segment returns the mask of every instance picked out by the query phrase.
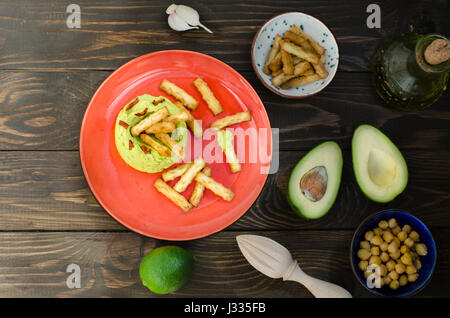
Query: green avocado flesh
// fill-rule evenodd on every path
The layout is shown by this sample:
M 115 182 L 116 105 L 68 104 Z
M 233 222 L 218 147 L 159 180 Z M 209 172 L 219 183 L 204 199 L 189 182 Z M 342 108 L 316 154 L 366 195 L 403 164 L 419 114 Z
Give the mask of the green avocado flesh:
M 137 170 L 150 173 L 154 173 L 159 172 L 167 168 L 176 163 L 173 158 L 163 156 L 150 146 L 145 143 L 138 137 L 132 136 L 130 131 L 132 127 L 141 121 L 145 116 L 137 116 L 137 114 L 147 111 L 146 116 L 152 113 L 165 106 L 171 115 L 177 113 L 181 110 L 168 99 L 162 96 L 156 97 L 145 94 L 138 97 L 139 101 L 127 111 L 127 107 L 132 101 L 125 105 L 118 115 L 115 127 L 115 141 L 116 147 L 120 155 L 125 162 L 132 167 Z M 187 143 L 187 131 L 185 122 L 180 122 L 177 126 L 179 134 L 177 140 L 185 147 Z M 151 151 L 147 153 L 142 150 L 141 146 L 148 148 Z M 128 128 L 123 127 L 120 122 L 127 124 Z M 152 104 L 154 100 L 163 101 L 158 103 Z M 131 141 L 132 147 L 129 146 Z
M 406 163 L 401 153 L 388 137 L 376 128 L 369 125 L 361 125 L 355 130 L 352 141 L 352 154 L 353 166 L 356 179 L 359 186 L 365 195 L 370 199 L 377 202 L 388 202 L 392 200 L 404 190 L 407 184 L 408 178 L 408 171 Z
M 342 152 L 338 145 L 334 142 L 328 141 L 317 146 L 307 153 L 296 165 L 291 173 L 288 185 L 287 196 L 288 201 L 293 210 L 302 217 L 309 219 L 316 219 L 321 217 L 327 213 L 335 202 L 339 188 L 341 179 L 343 163 Z

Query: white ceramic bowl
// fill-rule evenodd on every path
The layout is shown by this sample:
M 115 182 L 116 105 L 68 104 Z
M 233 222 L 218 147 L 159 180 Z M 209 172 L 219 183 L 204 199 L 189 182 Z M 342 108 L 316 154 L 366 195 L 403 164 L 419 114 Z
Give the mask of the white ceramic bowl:
M 276 16 L 272 18 L 263 25 L 255 35 L 252 46 L 252 65 L 258 77 L 267 88 L 279 95 L 288 98 L 305 98 L 316 94 L 323 90 L 333 79 L 337 71 L 339 60 L 339 49 L 335 37 L 325 24 L 316 18 L 307 14 L 299 12 L 288 12 Z M 267 75 L 263 72 L 264 65 L 273 43 L 276 34 L 282 35 L 292 27 L 293 24 L 300 28 L 326 49 L 326 62 L 325 66 L 329 74 L 326 78 L 312 83 L 288 89 L 283 89 L 275 87 L 271 81 L 271 76 Z

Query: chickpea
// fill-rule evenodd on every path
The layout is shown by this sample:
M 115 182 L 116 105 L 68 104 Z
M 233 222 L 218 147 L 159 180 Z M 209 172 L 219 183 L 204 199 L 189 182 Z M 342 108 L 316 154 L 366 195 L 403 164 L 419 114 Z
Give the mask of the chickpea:
M 390 261 L 386 262 L 386 267 L 389 273 L 390 272 L 395 270 L 395 266 L 396 264 L 394 260 L 388 260 Z
M 387 251 L 388 247 L 388 243 L 386 242 L 382 242 L 384 243 L 380 244 L 380 250 L 383 252 Z
M 357 256 L 362 260 L 367 260 L 369 259 L 371 255 L 370 251 L 369 251 L 365 249 L 360 249 L 359 251 L 358 249 Z
M 380 251 L 379 247 L 375 246 L 373 246 L 370 251 L 372 255 L 378 256 L 379 254 L 380 256 Z
M 416 245 L 416 251 L 418 255 L 422 256 L 426 256 L 427 254 L 427 246 L 424 244 L 422 243 L 420 243 Z
M 405 265 L 401 263 L 397 263 L 395 266 L 395 270 L 398 274 L 402 274 L 404 273 L 406 269 Z
M 378 227 L 374 229 L 373 232 L 375 236 L 381 236 L 383 232 L 384 231 L 380 228 Z
M 395 242 L 396 243 L 399 248 L 401 244 L 401 242 L 398 237 L 394 237 L 393 242 Z
M 381 260 L 379 256 L 373 255 L 372 255 L 369 260 L 369 264 L 381 265 L 379 264 L 381 264 Z
M 371 271 L 365 271 L 364 273 L 364 277 L 367 279 L 369 276 L 373 274 L 373 272 Z
M 369 242 L 367 241 L 361 241 L 360 244 L 360 248 L 368 250 L 370 250 L 371 246 Z
M 410 238 L 408 237 L 404 242 L 404 244 L 408 246 L 410 248 L 414 245 L 414 241 Z
M 368 261 L 367 260 L 363 260 L 359 262 L 358 266 L 360 270 L 364 272 L 365 271 L 366 271 L 368 265 Z
M 411 226 L 409 225 L 404 225 L 402 229 L 402 231 L 408 234 L 411 232 Z
M 388 224 L 391 229 L 396 227 L 397 226 L 397 222 L 395 218 L 391 218 L 390 220 L 389 218 Z
M 404 245 L 403 244 L 400 248 L 400 252 L 403 254 L 410 252 L 410 250 L 408 246 Z
M 392 233 L 395 235 L 397 235 L 401 230 L 401 229 L 398 225 L 392 229 Z
M 383 277 L 387 275 L 388 271 L 386 266 L 385 264 L 381 264 L 380 267 L 380 276 L 384 276 Z
M 394 290 L 398 289 L 399 287 L 399 281 L 397 280 L 392 280 L 390 284 L 389 285 L 390 288 Z
M 397 260 L 399 258 L 400 258 L 401 255 L 400 250 L 397 249 L 397 251 L 393 253 L 390 253 L 389 255 L 392 259 Z
M 394 238 L 394 235 L 389 231 L 385 231 L 383 234 L 383 238 L 385 242 L 390 243 L 391 243 Z
M 395 242 L 391 242 L 388 246 L 387 252 L 388 251 L 390 253 L 394 253 L 398 251 L 398 246 Z
M 406 265 L 411 265 L 412 263 L 412 258 L 410 253 L 406 253 L 402 255 L 400 259 L 403 264 Z
M 384 220 L 381 220 L 378 225 L 379 227 L 380 228 L 384 230 L 386 230 L 389 226 L 388 221 Z
M 397 234 L 398 239 L 402 242 L 406 240 L 408 236 L 406 232 L 402 231 Z
M 371 240 L 370 242 L 374 245 L 377 245 L 378 246 L 382 244 L 383 242 L 382 238 L 381 237 L 377 235 L 378 236 L 374 236 Z
M 415 268 L 418 270 L 420 270 L 422 266 L 421 261 L 418 259 L 416 259 L 414 263 Z
M 375 234 L 371 231 L 369 231 L 365 233 L 365 240 L 369 241 L 370 242 L 374 235 Z
M 409 236 L 414 242 L 418 242 L 420 238 L 420 234 L 419 236 L 418 232 L 415 231 L 411 231 L 409 234 Z
M 388 253 L 384 252 L 383 251 L 380 255 L 380 259 L 385 263 L 389 261 L 390 258 Z
M 397 272 L 395 271 L 390 271 L 388 274 L 389 277 L 393 280 L 398 280 L 399 276 Z
M 406 268 L 405 272 L 408 274 L 413 274 L 417 272 L 416 267 L 413 265 L 407 265 Z
M 402 286 L 406 285 L 408 283 L 408 279 L 407 275 L 401 275 L 399 278 L 399 285 Z
M 417 280 L 418 276 L 418 274 L 416 273 L 412 273 L 414 274 L 408 274 L 408 281 L 411 282 L 415 282 Z
M 384 278 L 383 276 L 384 284 L 385 285 L 389 285 L 392 280 L 389 276 L 385 276 Z

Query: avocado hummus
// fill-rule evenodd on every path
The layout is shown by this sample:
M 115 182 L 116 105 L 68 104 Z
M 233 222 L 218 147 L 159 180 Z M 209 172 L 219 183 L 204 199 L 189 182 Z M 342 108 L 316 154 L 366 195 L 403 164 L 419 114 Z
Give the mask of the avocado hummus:
M 177 162 L 175 156 L 169 157 L 162 156 L 154 149 L 142 141 L 138 136 L 134 138 L 131 134 L 130 129 L 144 118 L 150 114 L 165 106 L 168 110 L 170 114 L 176 114 L 181 110 L 168 99 L 162 96 L 156 97 L 147 94 L 142 95 L 131 101 L 119 112 L 116 122 L 115 129 L 115 141 L 116 147 L 123 160 L 129 165 L 137 170 L 149 173 L 154 173 L 162 171 Z M 178 135 L 176 140 L 185 147 L 187 143 L 187 132 L 185 122 L 178 123 L 176 127 L 185 129 L 177 129 Z

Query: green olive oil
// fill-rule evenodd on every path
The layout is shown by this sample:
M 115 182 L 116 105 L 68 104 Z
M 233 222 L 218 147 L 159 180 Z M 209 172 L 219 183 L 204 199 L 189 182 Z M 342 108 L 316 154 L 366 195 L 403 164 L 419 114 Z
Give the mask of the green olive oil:
M 446 38 L 437 34 L 421 35 L 412 33 L 403 35 L 388 41 L 381 46 L 372 60 L 371 67 L 375 89 L 380 97 L 393 108 L 405 111 L 420 110 L 428 107 L 437 101 L 446 89 L 449 74 L 450 64 L 450 60 L 447 60 L 437 65 L 432 65 L 428 63 L 424 57 L 425 50 L 432 41 L 438 38 L 444 39 L 448 42 Z

